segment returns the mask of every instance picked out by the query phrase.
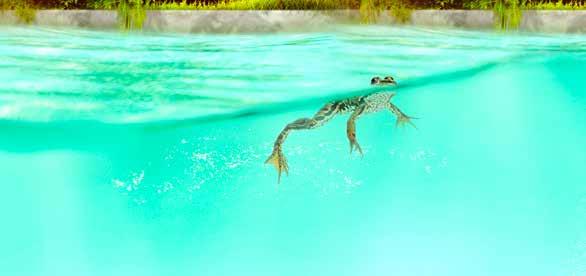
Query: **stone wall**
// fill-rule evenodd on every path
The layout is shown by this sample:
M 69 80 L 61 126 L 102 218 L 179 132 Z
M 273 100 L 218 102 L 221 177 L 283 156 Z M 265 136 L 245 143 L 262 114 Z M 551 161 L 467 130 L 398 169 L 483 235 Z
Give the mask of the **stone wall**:
M 323 30 L 338 24 L 360 24 L 360 13 L 354 10 L 314 11 L 178 11 L 147 11 L 143 29 L 149 31 L 183 32 L 200 33 L 204 32 L 215 33 L 300 31 Z M 494 29 L 494 16 L 492 11 L 470 10 L 415 10 L 407 24 L 418 26 L 449 27 L 476 29 Z M 46 26 L 67 26 L 103 29 L 118 29 L 118 24 L 116 11 L 86 10 L 42 10 L 37 12 L 33 25 Z M 520 31 L 572 33 L 586 33 L 586 11 L 524 11 L 520 27 Z M 0 24 L 20 24 L 19 20 L 12 11 L 0 12 Z M 377 19 L 376 24 L 396 24 L 396 20 L 387 13 L 382 13 Z
M 523 14 L 522 20 L 520 28 L 527 31 L 544 32 L 578 33 L 586 33 L 586 11 L 525 11 Z
M 312 30 L 323 29 L 341 23 L 359 23 L 360 17 L 358 11 L 280 11 L 275 11 L 151 11 L 147 12 L 147 18 L 144 23 L 144 29 L 150 31 L 158 31 L 201 32 L 224 33 L 247 32 L 270 32 L 304 30 Z

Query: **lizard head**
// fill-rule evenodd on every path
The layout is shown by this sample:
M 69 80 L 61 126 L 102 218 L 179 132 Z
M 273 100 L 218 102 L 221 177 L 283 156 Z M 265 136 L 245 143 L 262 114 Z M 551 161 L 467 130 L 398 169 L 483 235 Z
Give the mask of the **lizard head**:
M 393 77 L 391 76 L 387 76 L 382 79 L 380 77 L 376 76 L 371 79 L 371 85 L 395 85 L 397 84 Z

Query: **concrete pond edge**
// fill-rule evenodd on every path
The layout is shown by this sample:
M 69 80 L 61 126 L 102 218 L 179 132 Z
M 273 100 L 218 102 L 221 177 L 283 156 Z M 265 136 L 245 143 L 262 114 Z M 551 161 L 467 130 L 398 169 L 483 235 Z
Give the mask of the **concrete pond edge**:
M 167 10 L 163 11 L 149 10 L 146 14 L 142 30 L 148 31 L 195 33 L 256 33 L 298 31 L 325 30 L 329 27 L 341 24 L 360 24 L 361 16 L 358 10 L 333 10 L 329 11 L 299 10 L 290 11 L 286 10 L 244 10 L 240 11 L 228 10 Z M 414 10 L 405 24 L 414 26 L 437 27 L 451 27 L 482 30 L 494 29 L 494 15 L 492 11 L 486 10 Z M 37 26 L 74 27 L 100 29 L 119 29 L 117 11 L 105 10 L 37 10 L 34 19 L 30 24 Z M 522 31 L 553 33 L 586 33 L 586 11 L 578 10 L 574 11 L 562 10 L 523 10 L 522 20 L 518 29 Z M 0 25 L 13 25 L 24 24 L 14 11 L 0 11 Z M 394 25 L 399 23 L 389 12 L 383 12 L 371 23 L 385 25 Z

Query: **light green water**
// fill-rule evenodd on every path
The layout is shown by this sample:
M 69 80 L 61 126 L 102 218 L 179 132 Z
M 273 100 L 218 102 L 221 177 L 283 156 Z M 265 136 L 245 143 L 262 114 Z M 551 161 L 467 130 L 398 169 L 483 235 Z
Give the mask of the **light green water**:
M 0 275 L 586 275 L 586 36 L 501 34 L 459 31 L 348 25 L 325 33 L 238 35 L 127 34 L 66 29 L 0 27 L 0 211 Z M 349 155 L 345 115 L 315 130 L 292 132 L 283 148 L 291 169 L 278 186 L 275 169 L 263 164 L 279 131 L 292 120 L 310 116 L 329 100 L 378 91 L 395 91 L 394 103 L 414 118 L 417 128 L 395 128 L 395 119 L 388 111 L 364 116 L 358 121 L 357 134 L 365 156 Z M 372 75 L 393 75 L 400 84 L 394 88 L 375 88 L 368 86 Z

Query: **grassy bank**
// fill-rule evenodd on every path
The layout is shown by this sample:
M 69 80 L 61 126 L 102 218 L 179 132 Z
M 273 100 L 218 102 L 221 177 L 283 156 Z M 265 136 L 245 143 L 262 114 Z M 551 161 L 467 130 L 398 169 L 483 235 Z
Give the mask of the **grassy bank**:
M 410 18 L 412 9 L 469 9 L 492 10 L 495 15 L 495 27 L 502 30 L 515 29 L 521 21 L 522 10 L 526 9 L 537 10 L 586 10 L 586 0 L 0 0 L 0 10 L 13 9 L 23 23 L 33 22 L 36 9 L 98 9 L 117 10 L 121 29 L 140 29 L 146 16 L 146 10 L 322 10 L 345 9 L 359 9 L 364 23 L 373 22 L 383 12 L 387 11 L 400 22 L 407 22 Z
M 125 6 L 139 5 L 147 9 L 173 10 L 180 9 L 194 10 L 201 9 L 250 10 L 272 10 L 276 9 L 289 10 L 316 10 L 339 9 L 358 9 L 366 7 L 376 8 L 402 6 L 414 9 L 492 9 L 500 4 L 517 6 L 522 9 L 529 9 L 550 10 L 554 9 L 563 10 L 579 10 L 586 9 L 586 0 L 0 0 L 0 9 L 14 9 L 24 6 L 36 9 L 116 9 L 121 5 Z

